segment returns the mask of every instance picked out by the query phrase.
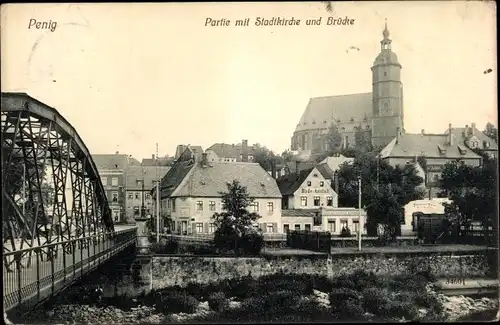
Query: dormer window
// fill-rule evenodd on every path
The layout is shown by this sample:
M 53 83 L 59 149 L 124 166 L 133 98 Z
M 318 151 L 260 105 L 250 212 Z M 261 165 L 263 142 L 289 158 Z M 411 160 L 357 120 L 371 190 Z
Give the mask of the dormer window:
M 307 186 L 311 186 L 311 181 L 308 181 L 307 184 Z
M 465 155 L 467 153 L 467 149 L 465 147 L 458 145 L 458 148 L 461 155 Z
M 485 148 L 489 148 L 490 146 L 490 142 L 488 141 L 483 141 L 483 147 Z
M 446 148 L 442 147 L 438 145 L 438 149 L 440 154 L 443 155 L 447 154 L 446 153 Z

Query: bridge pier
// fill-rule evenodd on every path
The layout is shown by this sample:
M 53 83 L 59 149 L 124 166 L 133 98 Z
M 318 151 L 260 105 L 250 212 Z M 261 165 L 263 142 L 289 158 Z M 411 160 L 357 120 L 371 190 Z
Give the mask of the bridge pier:
M 151 219 L 147 218 L 142 218 L 138 217 L 140 218 L 135 218 L 137 229 L 137 241 L 136 245 L 138 253 L 141 254 L 149 254 L 150 252 L 150 246 L 151 244 L 149 238 L 151 231 L 149 228 L 147 221 Z

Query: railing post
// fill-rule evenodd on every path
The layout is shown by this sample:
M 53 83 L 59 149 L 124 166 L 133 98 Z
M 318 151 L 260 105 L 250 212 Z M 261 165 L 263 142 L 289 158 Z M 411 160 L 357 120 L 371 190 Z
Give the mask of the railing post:
M 21 259 L 22 253 L 19 253 L 15 255 L 16 260 L 17 278 L 18 286 L 17 284 L 18 294 L 19 305 L 23 304 L 22 303 L 22 294 L 21 287 L 22 289 L 21 265 Z
M 62 245 L 63 261 L 63 265 L 64 285 L 66 282 L 66 277 L 67 273 L 66 268 L 67 267 L 66 262 L 66 247 L 67 243 L 63 243 Z
M 35 250 L 36 256 L 36 273 L 37 291 L 37 301 L 40 301 L 40 250 L 38 249 Z
M 51 264 L 51 286 L 52 296 L 54 295 L 55 291 L 55 286 L 54 269 L 54 259 L 53 246 L 50 246 L 48 250 L 50 254 L 49 256 Z

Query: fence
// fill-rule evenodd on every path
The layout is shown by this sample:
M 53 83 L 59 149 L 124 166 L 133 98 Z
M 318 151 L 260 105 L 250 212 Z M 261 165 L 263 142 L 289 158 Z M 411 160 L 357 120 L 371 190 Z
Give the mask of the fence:
M 388 243 L 383 241 L 378 237 L 374 237 L 362 236 L 362 242 L 361 240 L 362 247 L 379 247 L 394 246 L 399 247 L 412 246 L 418 244 L 418 238 L 415 236 L 406 236 L 396 237 L 396 241 Z M 357 236 L 350 237 L 332 237 L 332 247 L 336 248 L 347 247 L 358 247 L 359 243 L 358 242 L 359 240 Z
M 287 246 L 297 249 L 303 249 L 329 253 L 331 249 L 332 239 L 330 232 L 323 232 L 309 231 L 305 230 L 303 231 L 292 231 L 288 232 L 287 241 Z
M 3 288 L 4 310 L 7 311 L 15 307 L 32 306 L 53 295 L 85 274 L 91 271 L 111 257 L 135 242 L 137 229 L 135 228 L 109 233 L 104 233 L 83 238 L 79 238 L 6 253 L 3 254 L 4 261 L 3 270 Z

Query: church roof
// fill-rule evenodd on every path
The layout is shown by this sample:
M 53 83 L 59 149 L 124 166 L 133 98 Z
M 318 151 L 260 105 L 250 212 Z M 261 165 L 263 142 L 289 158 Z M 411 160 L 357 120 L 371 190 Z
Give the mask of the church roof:
M 335 96 L 315 97 L 310 99 L 305 111 L 302 116 L 299 123 L 295 130 L 298 131 L 330 127 L 333 117 L 338 124 L 347 123 L 360 123 L 367 122 L 372 116 L 372 93 L 361 93 Z
M 382 158 L 399 157 L 406 157 L 411 158 L 423 155 L 429 158 L 441 158 L 456 159 L 460 158 L 467 159 L 480 159 L 482 158 L 471 150 L 466 150 L 464 143 L 455 137 L 453 145 L 449 145 L 448 136 L 445 134 L 408 134 L 407 133 L 400 135 L 399 140 L 395 138 L 381 151 L 380 156 Z

